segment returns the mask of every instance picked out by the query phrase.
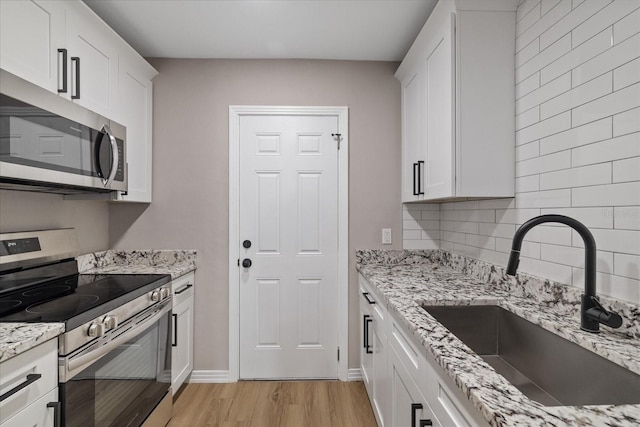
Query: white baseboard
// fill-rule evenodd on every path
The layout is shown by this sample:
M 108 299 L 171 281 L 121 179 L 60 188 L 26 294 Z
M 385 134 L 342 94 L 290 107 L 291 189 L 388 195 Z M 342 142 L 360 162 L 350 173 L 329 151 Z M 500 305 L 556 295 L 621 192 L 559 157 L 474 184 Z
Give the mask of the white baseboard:
M 362 376 L 361 369 L 359 368 L 350 368 L 347 375 L 348 381 L 360 381 L 362 380 Z
M 194 370 L 187 379 L 186 382 L 191 383 L 226 383 L 233 382 L 230 377 L 230 374 L 228 370 Z M 362 380 L 361 369 L 359 368 L 349 368 L 347 376 L 347 381 L 358 381 Z
M 187 381 L 189 383 L 226 383 L 231 382 L 230 375 L 228 370 L 194 370 L 191 374 Z

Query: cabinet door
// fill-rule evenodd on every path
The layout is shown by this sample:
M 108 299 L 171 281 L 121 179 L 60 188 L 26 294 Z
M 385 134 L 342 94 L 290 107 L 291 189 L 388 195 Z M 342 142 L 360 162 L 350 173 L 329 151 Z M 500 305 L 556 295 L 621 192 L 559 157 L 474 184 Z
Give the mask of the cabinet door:
M 424 174 L 424 148 L 425 142 L 423 136 L 423 117 L 422 113 L 424 101 L 423 89 L 424 71 L 420 69 L 402 82 L 402 127 L 403 137 L 402 194 L 402 201 L 406 202 L 420 200 L 424 183 L 420 176 Z
M 373 321 L 370 325 L 371 340 L 373 355 L 372 359 L 373 389 L 372 404 L 379 426 L 394 426 L 395 424 L 388 422 L 388 407 L 390 396 L 387 360 L 387 340 L 384 328 L 384 321 L 377 316 L 374 309 L 373 314 Z
M 62 76 L 57 67 L 63 67 L 62 54 L 58 60 L 58 50 L 65 47 L 65 4 L 57 1 L 18 0 L 2 0 L 0 4 L 0 67 L 24 79 L 55 93 L 63 87 Z
M 57 414 L 55 412 L 61 410 L 53 405 L 49 406 L 47 405 L 58 403 L 58 388 L 56 387 L 37 401 L 28 406 L 18 413 L 9 419 L 0 423 L 0 427 L 52 427 L 57 426 L 55 421 Z
M 135 61 L 121 56 L 120 63 L 118 102 L 117 111 L 113 116 L 126 127 L 126 133 L 128 173 L 128 191 L 126 195 L 121 195 L 118 200 L 125 201 L 150 203 L 152 199 L 152 81 L 147 70 L 152 68 L 147 64 L 139 64 Z
M 370 396 L 373 394 L 372 384 L 373 378 L 373 352 L 371 349 L 371 334 L 370 327 L 372 320 L 368 302 L 367 302 L 362 294 L 367 291 L 360 287 L 361 292 L 360 303 L 360 313 L 361 325 L 360 329 L 361 367 L 361 371 L 364 384 L 367 391 Z
M 193 369 L 193 312 L 194 300 L 192 296 L 173 308 L 173 320 L 172 365 L 172 391 L 175 394 Z
M 390 347 L 389 354 L 389 362 L 391 382 L 391 426 L 405 426 L 418 427 L 421 420 L 430 421 L 432 426 L 438 426 L 440 425 L 410 375 L 407 371 L 394 349 Z
M 424 63 L 426 103 L 425 107 L 426 139 L 426 162 L 424 176 L 424 199 L 433 199 L 454 196 L 454 152 L 455 148 L 454 133 L 454 43 L 454 14 L 451 14 L 438 29 L 434 38 L 430 42 L 426 59 Z
M 115 107 L 118 83 L 118 56 L 117 43 L 118 39 L 114 32 L 88 8 L 83 4 L 77 4 L 77 7 L 70 8 L 67 12 L 66 38 L 70 62 L 70 87 L 71 97 L 74 101 L 91 110 L 106 117 L 111 117 L 111 109 Z M 73 59 L 78 57 L 79 63 Z

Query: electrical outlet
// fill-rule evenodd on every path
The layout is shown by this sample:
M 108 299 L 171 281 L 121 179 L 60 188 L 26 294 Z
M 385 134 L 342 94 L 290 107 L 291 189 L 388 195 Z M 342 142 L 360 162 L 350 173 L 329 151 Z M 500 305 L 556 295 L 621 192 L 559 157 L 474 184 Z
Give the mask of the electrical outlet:
M 387 228 L 383 229 L 382 230 L 382 243 L 383 245 L 388 244 L 392 244 L 392 230 Z

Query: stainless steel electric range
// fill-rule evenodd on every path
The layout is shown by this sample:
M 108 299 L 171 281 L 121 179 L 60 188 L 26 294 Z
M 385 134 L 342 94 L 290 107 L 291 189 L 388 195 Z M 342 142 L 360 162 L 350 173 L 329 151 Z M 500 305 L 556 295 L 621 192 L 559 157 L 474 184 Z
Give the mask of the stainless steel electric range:
M 29 232 L 0 234 L 0 322 L 65 323 L 65 333 L 58 338 L 59 356 L 59 387 L 62 425 L 68 427 L 83 426 L 139 426 L 152 419 L 154 424 L 165 425 L 171 416 L 171 313 L 172 299 L 169 275 L 91 274 L 79 274 L 76 258 L 78 250 L 74 229 Z

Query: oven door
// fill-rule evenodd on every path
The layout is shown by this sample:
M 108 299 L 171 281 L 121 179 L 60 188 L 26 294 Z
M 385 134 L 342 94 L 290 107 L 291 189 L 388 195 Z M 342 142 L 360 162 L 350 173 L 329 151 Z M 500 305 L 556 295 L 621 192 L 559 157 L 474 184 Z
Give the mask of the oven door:
M 60 397 L 62 404 L 63 425 L 67 427 L 114 426 L 140 426 L 168 392 L 171 384 L 171 343 L 170 339 L 171 317 L 171 299 L 167 299 L 135 316 L 87 346 L 65 357 L 60 357 Z

